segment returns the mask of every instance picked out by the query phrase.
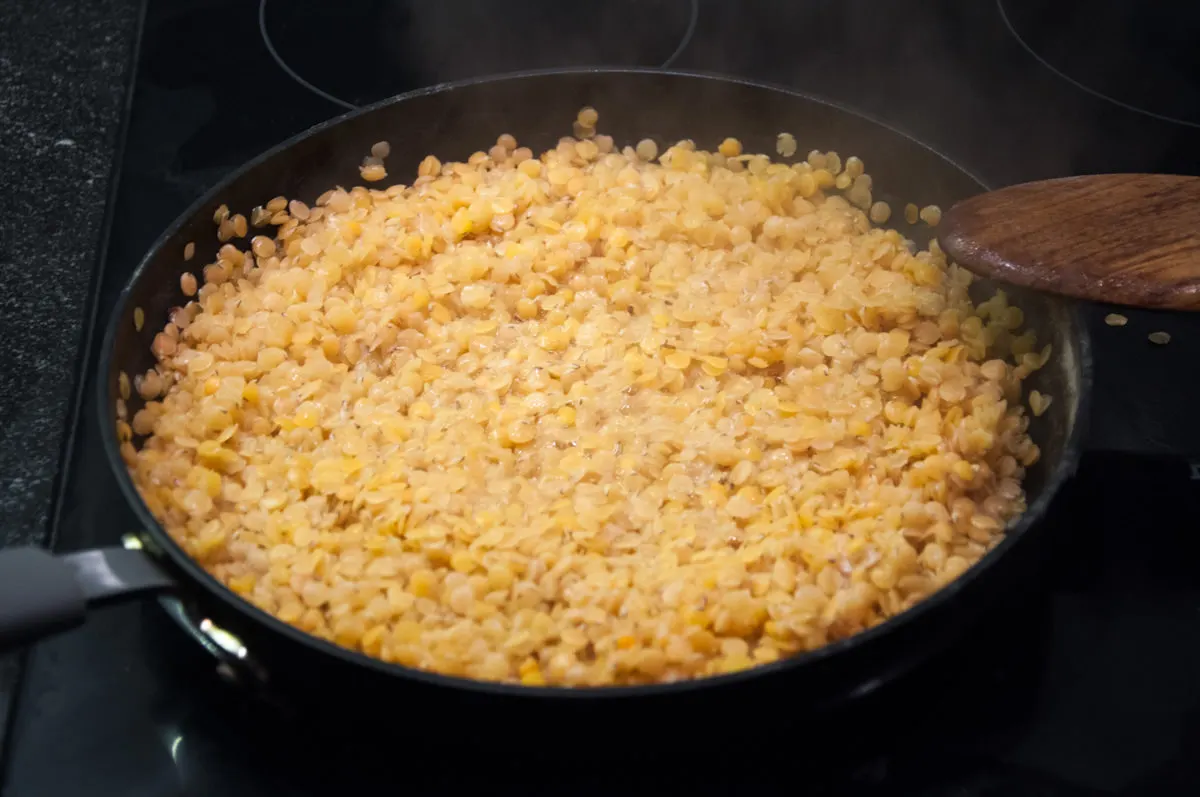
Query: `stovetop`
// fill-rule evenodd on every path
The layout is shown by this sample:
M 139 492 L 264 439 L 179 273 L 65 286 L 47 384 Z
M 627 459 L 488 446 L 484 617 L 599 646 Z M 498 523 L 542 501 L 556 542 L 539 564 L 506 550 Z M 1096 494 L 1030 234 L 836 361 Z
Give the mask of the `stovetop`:
M 241 797 L 458 789 L 547 793 L 802 791 L 819 795 L 1183 795 L 1200 791 L 1200 542 L 1195 532 L 1200 486 L 1200 414 L 1194 412 L 1200 321 L 1190 316 L 1124 311 L 1131 321 L 1119 329 L 1102 323 L 1108 307 L 1087 308 L 1096 341 L 1097 377 L 1088 453 L 1045 527 L 1054 540 L 1042 573 L 943 657 L 834 718 L 796 717 L 797 735 L 755 739 L 755 717 L 716 718 L 696 731 L 691 755 L 630 749 L 580 750 L 578 760 L 543 760 L 532 737 L 527 760 L 494 760 L 449 738 L 413 748 L 354 732 L 357 705 L 338 726 L 282 719 L 218 678 L 212 661 L 152 604 L 97 612 L 84 628 L 46 642 L 30 653 L 7 730 L 4 797 L 210 795 Z M 1155 0 L 889 0 L 741 0 L 614 0 L 598 3 L 377 0 L 148 0 L 109 242 L 98 279 L 79 418 L 64 463 L 52 535 L 60 551 L 114 542 L 134 526 L 103 460 L 91 396 L 97 337 L 123 281 L 159 232 L 203 191 L 240 163 L 293 133 L 363 103 L 441 81 L 528 68 L 587 65 L 674 66 L 778 83 L 862 110 L 930 144 L 993 185 L 1099 170 L 1200 173 L 1200 11 Z M 753 739 L 750 749 L 721 755 L 729 736 Z M 1169 346 L 1153 346 L 1145 337 L 1158 329 L 1173 334 Z M 409 730 L 420 717 L 395 717 Z

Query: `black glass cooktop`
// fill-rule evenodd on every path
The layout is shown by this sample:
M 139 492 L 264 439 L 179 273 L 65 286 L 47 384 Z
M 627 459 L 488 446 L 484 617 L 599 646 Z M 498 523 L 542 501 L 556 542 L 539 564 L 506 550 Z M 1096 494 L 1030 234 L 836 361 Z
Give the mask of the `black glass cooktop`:
M 1006 25 L 1035 59 L 1081 89 L 1125 108 L 1179 124 L 1200 126 L 1200 100 L 1195 91 L 1195 77 L 1200 69 L 1200 52 L 1191 44 L 1200 25 L 1200 5 L 1157 1 L 1141 3 L 1093 3 L 1082 0 L 1000 0 L 1000 9 Z
M 264 43 L 282 71 L 334 105 L 350 108 L 437 83 L 501 73 L 576 66 L 670 67 L 684 52 L 700 18 L 697 0 L 608 0 L 602 3 L 564 3 L 559 0 L 526 0 L 501 10 L 490 0 L 431 3 L 379 0 L 339 4 L 269 0 L 259 3 L 259 24 Z M 354 53 L 354 69 L 330 68 L 330 53 Z
M 528 738 L 529 758 L 496 760 L 449 737 L 417 745 L 355 732 L 356 720 L 371 706 L 353 706 L 339 723 L 282 717 L 221 680 L 212 661 L 153 605 L 100 612 L 83 629 L 43 643 L 29 655 L 6 728 L 3 796 L 212 795 L 244 797 L 378 793 L 806 793 L 818 795 L 1193 795 L 1200 792 L 1200 511 L 1200 415 L 1197 411 L 1200 321 L 1190 316 L 1131 312 L 1126 327 L 1105 326 L 1106 307 L 1090 307 L 1098 369 L 1090 438 L 1079 474 L 1055 506 L 1046 527 L 1052 553 L 1020 595 L 1012 595 L 947 655 L 834 717 L 795 717 L 796 734 L 758 737 L 755 717 L 716 717 L 670 753 L 626 749 L 617 733 L 609 749 L 580 750 L 571 760 L 543 760 L 538 737 Z M 1091 4 L 1045 0 L 796 0 L 636 0 L 595 3 L 362 0 L 149 0 L 107 252 L 97 284 L 94 330 L 102 327 L 120 285 L 162 228 L 221 175 L 279 140 L 363 102 L 452 79 L 535 67 L 629 65 L 702 70 L 779 83 L 865 111 L 927 142 L 993 185 L 1096 170 L 1200 173 L 1200 83 L 1194 46 L 1200 23 L 1186 5 L 1133 0 Z M 67 455 L 52 535 L 60 551 L 114 542 L 133 525 L 102 459 L 94 410 L 85 404 Z M 83 396 L 90 399 L 97 340 L 91 337 Z M 420 716 L 397 716 L 397 728 L 420 729 Z M 1159 329 L 1173 335 L 1167 347 L 1146 342 Z

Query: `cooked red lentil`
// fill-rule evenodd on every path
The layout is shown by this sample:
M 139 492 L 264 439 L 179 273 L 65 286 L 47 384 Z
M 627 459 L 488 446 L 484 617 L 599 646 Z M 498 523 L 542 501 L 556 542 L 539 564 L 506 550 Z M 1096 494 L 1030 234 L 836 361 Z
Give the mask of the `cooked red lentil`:
M 122 432 L 150 436 L 123 451 L 147 505 L 180 544 L 230 589 L 297 628 L 385 660 L 453 675 L 530 684 L 597 685 L 666 681 L 735 671 L 815 648 L 885 621 L 960 575 L 1001 538 L 1006 523 L 1025 508 L 1020 479 L 1038 456 L 1021 403 L 1021 380 L 1046 361 L 1001 293 L 976 307 L 966 296 L 971 278 L 936 250 L 913 252 L 899 233 L 870 226 L 870 184 L 857 157 L 845 160 L 855 204 L 829 190 L 843 167 L 837 154 L 815 152 L 796 165 L 774 164 L 727 138 L 713 154 L 683 142 L 659 154 L 651 141 L 617 153 L 610 138 L 566 139 L 538 158 L 507 136 L 462 164 L 426 158 L 413 185 L 328 191 L 312 206 L 278 197 L 265 205 L 278 229 L 242 252 L 230 244 L 204 271 L 205 283 L 154 342 L 159 366 L 136 380 L 139 395 L 154 397 Z M 376 144 L 372 169 L 389 152 Z M 228 228 L 224 206 L 213 221 Z
M 785 158 L 790 158 L 795 155 L 797 148 L 797 143 L 793 135 L 784 131 L 777 136 L 776 145 L 777 154 Z

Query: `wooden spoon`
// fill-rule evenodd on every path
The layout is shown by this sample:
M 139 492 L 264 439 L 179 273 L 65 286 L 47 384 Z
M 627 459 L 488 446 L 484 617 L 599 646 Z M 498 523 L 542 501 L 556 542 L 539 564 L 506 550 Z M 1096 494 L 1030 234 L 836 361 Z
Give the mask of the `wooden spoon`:
M 965 268 L 998 281 L 1080 298 L 1146 308 L 1200 310 L 1200 177 L 1147 174 L 1108 174 L 1055 179 L 1012 186 L 960 202 L 945 213 L 938 227 L 938 238 L 945 253 Z

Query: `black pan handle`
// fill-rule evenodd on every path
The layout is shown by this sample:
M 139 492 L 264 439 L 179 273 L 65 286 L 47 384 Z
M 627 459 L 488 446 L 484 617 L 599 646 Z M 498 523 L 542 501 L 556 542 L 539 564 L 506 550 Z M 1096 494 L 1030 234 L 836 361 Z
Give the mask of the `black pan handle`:
M 43 549 L 34 547 L 16 547 L 0 550 L 0 652 L 19 647 L 80 624 L 89 608 L 171 589 L 175 583 L 143 551 L 112 547 L 81 551 L 57 556 Z

